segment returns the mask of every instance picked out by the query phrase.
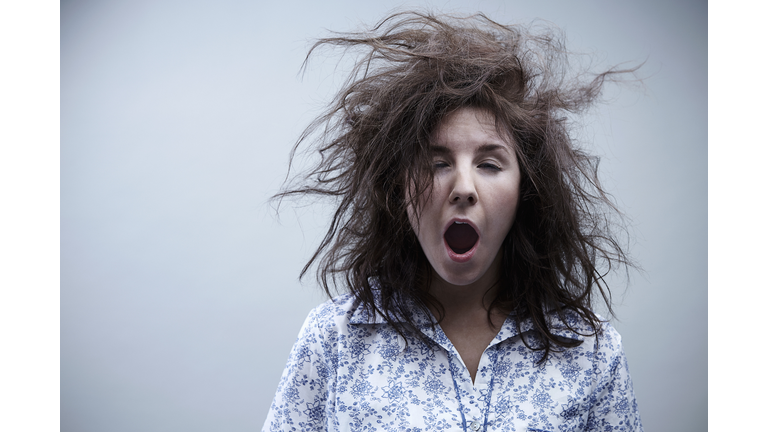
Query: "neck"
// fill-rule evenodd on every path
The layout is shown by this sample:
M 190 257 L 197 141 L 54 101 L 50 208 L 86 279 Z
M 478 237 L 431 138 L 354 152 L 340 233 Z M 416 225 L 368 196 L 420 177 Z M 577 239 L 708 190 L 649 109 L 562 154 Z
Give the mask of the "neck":
M 437 274 L 433 274 L 430 292 L 447 310 L 453 310 L 462 311 L 480 309 L 487 311 L 495 297 L 497 289 L 493 283 L 489 284 L 479 284 L 475 283 L 463 286 L 453 285 L 445 281 Z
M 433 270 L 429 293 L 436 298 L 444 308 L 445 319 L 454 320 L 473 320 L 481 318 L 487 320 L 487 314 L 498 291 L 498 283 L 500 263 L 500 259 L 497 259 L 481 278 L 469 285 L 454 285 L 449 283 L 442 278 Z M 505 319 L 507 315 L 500 311 L 493 311 L 492 315 L 502 315 Z M 438 317 L 436 310 L 431 311 Z

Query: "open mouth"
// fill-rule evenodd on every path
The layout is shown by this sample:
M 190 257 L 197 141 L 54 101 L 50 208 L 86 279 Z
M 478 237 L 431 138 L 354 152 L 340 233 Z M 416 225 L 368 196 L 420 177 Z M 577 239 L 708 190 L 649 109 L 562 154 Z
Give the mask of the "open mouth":
M 447 244 L 453 252 L 459 255 L 463 254 L 472 249 L 477 242 L 479 237 L 476 231 L 470 224 L 461 222 L 455 222 L 449 226 L 444 235 Z

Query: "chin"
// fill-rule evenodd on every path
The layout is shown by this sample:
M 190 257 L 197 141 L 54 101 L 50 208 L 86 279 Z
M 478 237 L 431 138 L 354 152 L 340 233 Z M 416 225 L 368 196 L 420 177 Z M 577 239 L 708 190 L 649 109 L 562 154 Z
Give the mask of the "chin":
M 451 285 L 460 286 L 465 286 L 470 285 L 480 280 L 484 276 L 487 271 L 481 271 L 478 269 L 470 269 L 472 268 L 465 269 L 449 270 L 445 268 L 441 268 L 440 270 L 435 270 L 433 265 L 434 273 L 443 281 Z M 456 266 L 456 263 L 451 263 L 451 266 Z

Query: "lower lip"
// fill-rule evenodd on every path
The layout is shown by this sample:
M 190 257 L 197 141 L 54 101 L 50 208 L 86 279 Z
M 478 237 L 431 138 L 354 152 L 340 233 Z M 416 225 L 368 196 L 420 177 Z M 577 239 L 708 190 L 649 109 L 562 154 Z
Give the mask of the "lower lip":
M 473 256 L 477 248 L 479 243 L 479 239 L 473 246 L 470 250 L 462 254 L 458 254 L 452 250 L 444 238 L 444 245 L 451 260 L 458 263 L 465 263 L 469 261 Z

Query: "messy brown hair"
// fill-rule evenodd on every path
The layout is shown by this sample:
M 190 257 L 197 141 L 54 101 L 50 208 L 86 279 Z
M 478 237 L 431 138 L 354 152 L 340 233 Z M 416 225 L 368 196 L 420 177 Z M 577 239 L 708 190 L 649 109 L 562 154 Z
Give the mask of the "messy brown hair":
M 500 25 L 481 14 L 468 17 L 437 16 L 429 13 L 407 12 L 390 15 L 365 32 L 340 34 L 317 41 L 306 58 L 322 47 L 342 47 L 358 55 L 351 74 L 324 114 L 311 123 L 292 150 L 291 161 L 302 146 L 312 143 L 320 159 L 313 168 L 298 177 L 274 198 L 311 195 L 335 198 L 336 207 L 328 231 L 300 275 L 304 276 L 315 264 L 319 281 L 330 297 L 332 287 L 351 292 L 371 314 L 379 314 L 403 336 L 413 328 L 411 308 L 417 307 L 429 316 L 429 305 L 443 315 L 441 304 L 429 293 L 430 269 L 406 212 L 433 184 L 430 140 L 433 130 L 447 114 L 461 107 L 478 107 L 494 115 L 499 133 L 511 138 L 521 171 L 520 198 L 515 221 L 502 246 L 503 260 L 498 289 L 488 314 L 495 309 L 516 314 L 518 324 L 530 318 L 541 342 L 530 348 L 543 351 L 542 362 L 553 348 L 575 346 L 580 342 L 554 336 L 545 315 L 554 312 L 571 327 L 566 311 L 578 314 L 598 334 L 600 321 L 592 311 L 593 296 L 604 301 L 612 315 L 610 292 L 603 279 L 608 270 L 627 265 L 628 259 L 617 240 L 615 218 L 620 215 L 597 180 L 597 159 L 577 147 L 572 137 L 573 117 L 595 103 L 605 82 L 633 70 L 610 69 L 599 74 L 573 70 L 560 33 L 548 26 L 538 28 Z

